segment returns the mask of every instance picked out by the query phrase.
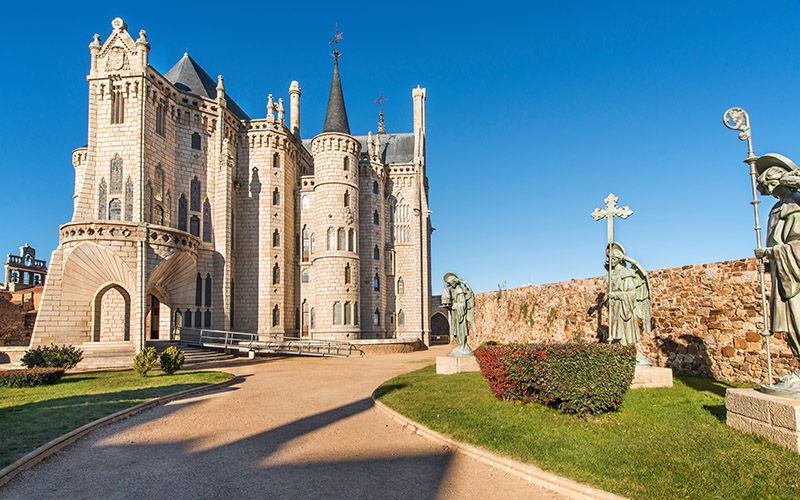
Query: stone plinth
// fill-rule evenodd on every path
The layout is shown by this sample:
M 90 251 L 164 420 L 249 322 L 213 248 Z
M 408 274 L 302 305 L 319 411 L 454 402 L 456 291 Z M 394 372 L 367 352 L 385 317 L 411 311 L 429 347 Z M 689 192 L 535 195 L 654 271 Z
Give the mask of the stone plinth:
M 449 356 L 437 356 L 437 374 L 446 374 L 444 375 L 466 372 L 481 371 L 474 356 L 453 357 Z
M 673 387 L 673 376 L 671 368 L 663 368 L 651 366 L 636 366 L 631 389 L 666 387 Z
M 778 397 L 762 393 L 752 389 L 728 389 L 726 395 L 727 424 L 738 430 L 763 436 L 775 443 L 786 447 L 796 453 L 800 453 L 800 400 Z

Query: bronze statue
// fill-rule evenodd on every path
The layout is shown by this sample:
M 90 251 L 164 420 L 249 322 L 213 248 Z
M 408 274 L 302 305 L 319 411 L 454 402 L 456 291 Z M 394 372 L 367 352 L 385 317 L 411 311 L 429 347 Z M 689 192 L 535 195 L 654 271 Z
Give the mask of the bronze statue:
M 624 247 L 615 241 L 607 250 L 607 259 L 606 266 L 609 270 L 609 342 L 615 342 L 625 345 L 635 344 L 639 340 L 642 331 L 649 334 L 651 329 L 652 305 L 650 282 L 646 272 L 637 261 L 627 256 Z M 640 364 L 650 364 L 646 357 L 637 352 L 637 359 Z M 626 267 L 629 262 L 631 267 Z
M 474 333 L 474 308 L 475 304 L 474 293 L 466 282 L 460 279 L 453 273 L 448 272 L 444 276 L 445 285 L 441 298 L 442 305 L 450 311 L 450 329 L 451 335 L 457 342 L 457 347 L 450 352 L 447 356 L 470 356 L 474 354 L 467 344 L 467 338 L 469 334 L 469 326 Z

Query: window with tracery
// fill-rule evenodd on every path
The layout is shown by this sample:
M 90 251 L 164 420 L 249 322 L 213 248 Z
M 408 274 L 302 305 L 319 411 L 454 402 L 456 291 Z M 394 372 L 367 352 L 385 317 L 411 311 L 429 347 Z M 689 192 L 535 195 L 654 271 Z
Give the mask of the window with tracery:
M 125 212 L 124 216 L 126 221 L 133 221 L 133 182 L 129 176 L 125 184 L 124 202 L 125 204 Z
M 106 220 L 107 216 L 107 187 L 105 179 L 102 177 L 98 189 L 98 219 L 102 220 Z
M 203 205 L 203 242 L 211 242 L 212 238 L 212 233 L 211 210 L 210 203 L 207 197 Z
M 187 221 L 188 213 L 187 204 L 187 200 L 184 194 L 181 194 L 179 199 L 178 216 L 178 229 L 183 231 L 187 231 Z
M 119 155 L 115 154 L 114 158 L 111 160 L 110 177 L 110 193 L 115 194 L 122 192 L 123 174 L 123 161 Z
M 201 201 L 200 203 L 201 195 L 201 183 L 196 175 L 191 182 L 191 210 L 200 212 Z

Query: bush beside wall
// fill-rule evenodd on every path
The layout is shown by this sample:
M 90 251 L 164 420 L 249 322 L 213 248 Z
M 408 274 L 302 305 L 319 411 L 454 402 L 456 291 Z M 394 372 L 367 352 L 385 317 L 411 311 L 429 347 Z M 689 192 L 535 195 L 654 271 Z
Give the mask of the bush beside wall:
M 54 384 L 58 382 L 64 374 L 65 368 L 29 368 L 31 369 L 17 370 L 0 371 L 0 387 L 12 388 L 29 387 Z

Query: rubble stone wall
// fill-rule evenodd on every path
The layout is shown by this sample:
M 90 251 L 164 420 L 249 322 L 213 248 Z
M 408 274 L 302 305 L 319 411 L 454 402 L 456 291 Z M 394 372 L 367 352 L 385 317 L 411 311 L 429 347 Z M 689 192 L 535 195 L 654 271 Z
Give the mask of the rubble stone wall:
M 657 366 L 671 367 L 676 371 L 740 382 L 759 383 L 764 381 L 766 370 L 766 353 L 764 340 L 759 333 L 763 327 L 758 276 L 755 258 L 649 271 L 653 296 L 653 330 L 639 341 L 639 348 Z M 606 285 L 604 276 L 578 280 L 476 294 L 476 333 L 469 340 L 474 347 L 488 339 L 503 342 L 533 342 L 596 341 L 607 333 L 606 309 L 599 307 L 604 298 Z M 770 340 L 774 374 L 780 377 L 799 367 L 781 334 L 777 334 Z M 771 288 L 767 274 L 767 289 Z

